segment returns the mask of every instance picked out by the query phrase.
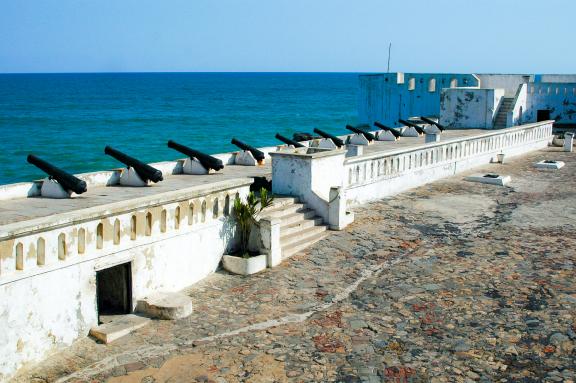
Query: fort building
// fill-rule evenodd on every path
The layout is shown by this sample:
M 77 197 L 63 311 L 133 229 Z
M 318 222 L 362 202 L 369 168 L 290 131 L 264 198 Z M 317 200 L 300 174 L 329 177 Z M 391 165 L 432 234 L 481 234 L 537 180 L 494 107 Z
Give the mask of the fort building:
M 149 164 L 162 172 L 164 181 L 140 187 L 123 185 L 121 180 L 132 170 L 125 168 L 76 175 L 87 184 L 88 192 L 61 199 L 46 198 L 41 191 L 49 179 L 0 186 L 0 380 L 10 377 L 20 368 L 42 360 L 49 354 L 87 335 L 110 316 L 138 313 L 149 314 L 143 307 L 151 296 L 178 292 L 217 270 L 224 255 L 237 245 L 236 226 L 231 207 L 236 198 L 245 198 L 251 189 L 258 189 L 256 184 L 269 183 L 277 198 L 274 205 L 263 214 L 260 226 L 251 240 L 251 247 L 266 256 L 266 265 L 271 268 L 334 230 L 342 230 L 354 219 L 353 208 L 366 202 L 391 196 L 414 187 L 485 164 L 546 147 L 553 140 L 553 124 L 570 124 L 574 117 L 570 109 L 576 99 L 575 82 L 571 76 L 413 75 L 397 74 L 361 75 L 359 121 L 371 124 L 376 121 L 396 126 L 397 120 L 423 116 L 437 117 L 447 130 L 419 122 L 420 128 L 405 126 L 396 131 L 372 130 L 370 134 L 355 133 L 303 142 L 301 148 L 286 145 L 260 148 L 264 159 L 258 161 L 246 150 L 215 155 L 226 166 L 221 171 L 187 175 L 192 158 Z M 506 107 L 506 124 L 497 124 L 506 98 L 514 101 Z

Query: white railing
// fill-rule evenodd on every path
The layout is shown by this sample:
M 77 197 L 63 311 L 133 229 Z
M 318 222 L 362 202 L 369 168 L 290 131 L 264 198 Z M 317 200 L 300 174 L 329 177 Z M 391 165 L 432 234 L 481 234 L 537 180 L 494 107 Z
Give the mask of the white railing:
M 422 169 L 435 167 L 465 159 L 492 153 L 497 153 L 503 150 L 528 143 L 552 139 L 552 120 L 484 134 L 477 136 L 450 140 L 443 142 L 424 145 L 420 147 L 389 152 L 375 153 L 370 155 L 347 159 L 344 166 L 346 174 L 345 181 L 346 188 L 353 188 L 391 178 L 398 177 Z

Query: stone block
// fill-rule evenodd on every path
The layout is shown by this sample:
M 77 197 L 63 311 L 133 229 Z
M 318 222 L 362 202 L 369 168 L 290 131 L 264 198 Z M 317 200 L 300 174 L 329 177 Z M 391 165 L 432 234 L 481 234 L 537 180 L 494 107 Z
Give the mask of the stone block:
M 503 186 L 507 185 L 511 180 L 511 176 L 504 176 L 496 174 L 479 174 L 471 176 L 464 178 L 468 181 Z
M 193 311 L 193 307 L 191 298 L 184 294 L 178 293 L 157 292 L 143 299 L 138 301 L 137 310 L 145 315 L 153 318 L 171 320 L 181 319 L 191 315 Z
M 564 162 L 560 161 L 547 160 L 543 160 L 534 164 L 535 167 L 541 169 L 545 169 L 556 170 L 562 168 L 565 164 Z
M 100 341 L 107 344 L 128 334 L 146 325 L 150 322 L 151 319 L 131 314 L 126 315 L 120 315 L 112 317 L 109 322 L 101 324 L 101 325 L 91 328 L 89 334 Z

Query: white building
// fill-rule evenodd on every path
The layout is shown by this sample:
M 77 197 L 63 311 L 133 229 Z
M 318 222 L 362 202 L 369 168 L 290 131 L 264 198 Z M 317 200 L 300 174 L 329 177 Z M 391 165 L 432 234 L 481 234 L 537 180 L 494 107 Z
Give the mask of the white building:
M 398 120 L 419 116 L 436 117 L 443 124 L 453 128 L 477 128 L 492 129 L 539 121 L 554 120 L 556 126 L 568 127 L 576 125 L 576 75 L 481 74 L 455 74 L 397 73 L 360 75 L 359 123 L 372 125 L 376 121 L 394 127 L 398 125 Z

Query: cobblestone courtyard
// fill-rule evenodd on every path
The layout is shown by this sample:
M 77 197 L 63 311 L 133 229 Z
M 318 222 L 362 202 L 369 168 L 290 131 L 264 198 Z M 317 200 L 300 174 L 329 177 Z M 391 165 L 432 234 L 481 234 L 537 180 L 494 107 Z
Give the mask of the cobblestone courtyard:
M 192 382 L 471 382 L 571 382 L 575 380 L 576 360 L 576 271 L 576 155 L 551 148 L 515 159 L 504 165 L 490 165 L 469 173 L 492 172 L 512 175 L 511 187 L 498 187 L 463 181 L 461 175 L 356 209 L 356 222 L 343 232 L 337 232 L 279 266 L 247 279 L 222 272 L 213 275 L 188 290 L 195 304 L 193 316 L 177 322 L 157 321 L 107 346 L 86 338 L 39 365 L 22 372 L 15 380 L 19 382 Z M 566 166 L 558 171 L 535 170 L 532 163 L 545 159 L 565 160 Z

